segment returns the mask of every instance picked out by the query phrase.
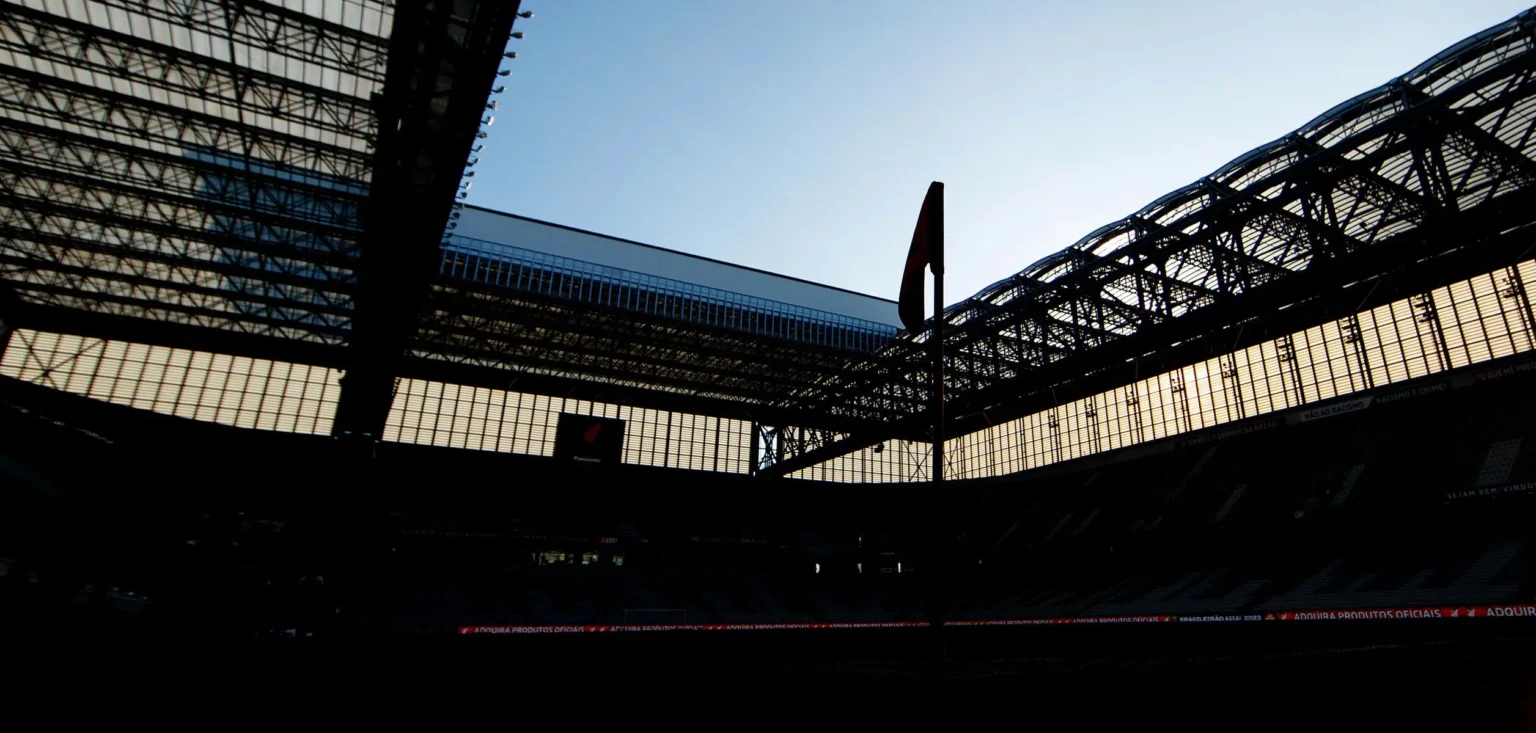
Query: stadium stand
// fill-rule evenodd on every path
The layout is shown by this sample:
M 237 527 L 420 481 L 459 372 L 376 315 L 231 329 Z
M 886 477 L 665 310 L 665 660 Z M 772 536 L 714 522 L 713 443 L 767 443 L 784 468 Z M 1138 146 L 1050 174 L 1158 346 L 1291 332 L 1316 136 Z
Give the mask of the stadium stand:
M 705 631 L 772 658 L 881 654 L 938 616 L 965 653 L 1039 653 L 1095 639 L 1127 655 L 1179 645 L 1208 651 L 1234 639 L 1282 649 L 1508 630 L 1536 612 L 1536 315 L 1528 296 L 1536 222 L 1536 10 L 1520 13 L 947 310 L 948 482 L 929 484 L 927 334 L 898 331 L 889 301 L 461 204 L 464 166 L 484 139 L 486 106 L 519 3 L 60 2 L 7 4 L 0 31 L 0 333 L 0 598 L 13 635 L 248 638 L 527 635 L 520 650 L 706 648 Z M 611 454 L 576 448 L 621 425 Z M 252 51 L 229 59 L 206 39 Z M 1354 638 L 1318 620 L 1354 621 Z M 125 96 L 114 80 L 150 90 Z

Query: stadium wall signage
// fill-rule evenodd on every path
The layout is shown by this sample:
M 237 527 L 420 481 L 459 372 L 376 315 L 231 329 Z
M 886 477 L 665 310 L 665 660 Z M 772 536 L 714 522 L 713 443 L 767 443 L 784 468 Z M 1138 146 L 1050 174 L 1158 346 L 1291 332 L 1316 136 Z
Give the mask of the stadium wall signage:
M 593 464 L 616 464 L 621 463 L 625 422 L 618 419 L 561 413 L 558 418 L 554 451 L 554 458 Z
M 1261 614 L 1209 615 L 1157 615 L 1070 617 L 953 621 L 945 622 L 948 627 L 1178 623 L 1257 623 L 1280 622 L 1452 620 L 1536 618 L 1536 605 L 1493 605 L 1489 606 L 1453 606 L 1401 608 L 1270 612 Z M 468 625 L 459 627 L 459 634 L 541 634 L 626 632 L 881 629 L 926 627 L 927 621 L 892 621 L 888 622 L 774 623 L 619 625 L 532 625 L 510 626 Z

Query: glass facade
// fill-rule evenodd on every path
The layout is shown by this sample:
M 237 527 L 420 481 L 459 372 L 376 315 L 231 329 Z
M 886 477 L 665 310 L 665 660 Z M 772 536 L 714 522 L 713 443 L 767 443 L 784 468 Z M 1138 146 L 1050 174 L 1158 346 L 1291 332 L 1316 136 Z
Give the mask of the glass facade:
M 548 296 L 766 336 L 839 349 L 868 352 L 881 348 L 899 332 L 896 327 L 818 310 L 568 258 L 460 236 L 451 236 L 442 247 L 441 275 Z
M 750 466 L 751 424 L 746 421 L 689 414 L 414 379 L 400 379 L 382 439 L 388 441 L 544 456 L 553 455 L 557 421 L 561 412 L 626 420 L 622 460 L 628 464 L 736 473 L 748 473 Z
M 946 479 L 964 479 L 1000 476 L 1344 396 L 1514 354 L 1536 350 L 1536 327 L 1524 284 L 1536 277 L 1536 261 L 1527 261 L 1266 342 L 946 441 Z M 792 478 L 868 483 L 928 480 L 929 446 L 888 440 L 879 453 L 869 447 L 790 474 Z
M 1536 276 L 1536 261 L 1527 261 L 1264 342 L 949 440 L 947 478 L 964 479 L 1004 475 L 1319 402 L 1536 349 L 1536 327 L 1524 284 Z M 19 329 L 11 333 L 0 367 L 1 375 L 115 403 L 182 417 L 241 427 L 328 435 L 340 393 L 338 369 Z M 560 412 L 625 419 L 624 463 L 737 473 L 750 471 L 752 425 L 746 421 L 413 379 L 400 379 L 383 436 L 386 441 L 551 456 Z M 794 478 L 853 483 L 915 482 L 929 479 L 930 445 L 894 439 L 799 471 Z
M 240 427 L 311 434 L 329 434 L 340 393 L 340 371 L 330 368 L 101 339 L 17 329 L 11 334 L 0 365 L 0 375 L 104 401 L 176 416 Z
M 946 477 L 961 479 L 1003 475 L 1326 400 L 1536 349 L 1533 319 L 1524 284 L 1536 276 L 1536 261 L 1527 261 L 1186 367 L 946 441 Z

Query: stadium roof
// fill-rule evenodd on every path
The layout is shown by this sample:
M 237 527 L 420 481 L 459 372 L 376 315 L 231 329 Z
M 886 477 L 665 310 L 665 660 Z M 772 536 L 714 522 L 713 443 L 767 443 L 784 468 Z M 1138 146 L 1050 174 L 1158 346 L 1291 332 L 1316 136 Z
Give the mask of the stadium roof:
M 419 303 L 518 3 L 441 0 L 395 4 L 387 0 L 186 2 L 170 0 L 45 0 L 7 4 L 0 16 L 0 191 L 0 276 L 7 324 L 351 368 L 340 413 L 371 418 L 388 407 L 388 383 L 374 372 L 394 372 L 409 317 Z
M 1460 265 L 1477 264 L 1484 270 L 1510 262 L 1536 241 L 1536 14 L 1534 9 L 1454 45 L 1397 79 L 1335 107 L 1296 131 L 1237 158 L 1225 166 L 945 310 L 949 436 L 959 435 L 1137 379 L 1137 375 L 1175 368 L 1367 307 L 1404 288 L 1429 289 L 1454 279 Z M 894 437 L 921 438 L 926 434 L 928 385 L 925 334 L 896 341 L 880 358 L 852 368 L 841 378 L 796 396 L 807 409 L 854 417 L 907 413 L 882 429 L 848 436 L 822 433 L 768 473 L 787 473 Z
M 444 381 L 729 417 L 865 429 L 877 426 L 876 421 L 841 421 L 775 409 L 784 396 L 834 378 L 850 361 L 874 358 L 869 348 L 885 343 L 897 330 L 890 325 L 845 339 L 851 326 L 826 317 L 831 314 L 693 284 L 716 285 L 712 280 L 677 281 L 662 276 L 608 271 L 559 256 L 576 253 L 553 247 L 525 262 L 498 255 L 495 245 L 481 250 L 453 240 L 441 253 L 440 275 L 411 347 L 413 373 Z M 805 285 L 795 280 L 766 286 Z
M 0 26 L 0 316 L 10 325 L 345 369 L 334 430 L 378 436 L 398 377 L 408 377 L 745 419 L 810 431 L 770 473 L 782 473 L 897 436 L 921 441 L 928 393 L 923 335 L 907 336 L 873 354 L 768 337 L 721 325 L 666 316 L 714 306 L 673 293 L 650 315 L 608 308 L 561 295 L 594 282 L 547 270 L 540 292 L 513 291 L 465 268 L 495 268 L 439 247 L 475 139 L 518 4 L 473 0 L 302 2 L 127 0 L 53 0 L 6 5 Z M 1197 360 L 1457 278 L 1462 262 L 1494 267 L 1529 247 L 1536 210 L 1532 12 L 1455 45 L 1401 78 L 1341 105 L 1297 130 L 947 310 L 951 436 Z
M 0 181 L 11 202 L 0 211 L 4 320 L 13 326 L 337 367 L 346 371 L 335 430 L 378 435 L 397 376 L 411 376 L 725 415 L 770 417 L 779 396 L 832 377 L 849 355 L 836 349 L 629 314 L 444 276 L 439 246 L 466 160 L 489 110 L 486 101 L 519 4 L 463 0 L 395 4 L 386 0 L 304 1 L 51 0 L 7 5 L 0 25 Z M 845 429 L 874 423 L 827 421 Z M 678 298 L 675 308 L 700 307 Z
M 361 230 L 360 212 L 371 178 L 371 149 L 378 129 L 369 98 L 382 90 L 393 9 L 380 3 L 334 3 L 327 18 L 266 4 L 98 3 L 72 1 L 8 7 L 0 26 L 0 77 L 4 184 L 13 201 L 4 214 L 6 280 L 22 300 L 42 306 L 206 327 L 321 344 L 343 344 L 350 324 Z

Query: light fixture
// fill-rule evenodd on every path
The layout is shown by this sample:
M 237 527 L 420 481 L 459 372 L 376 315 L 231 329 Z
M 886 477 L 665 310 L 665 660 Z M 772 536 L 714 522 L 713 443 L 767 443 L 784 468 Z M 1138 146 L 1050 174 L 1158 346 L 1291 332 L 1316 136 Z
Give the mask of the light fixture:
M 466 178 L 475 176 L 477 172 L 471 171 L 467 171 L 461 175 Z
M 479 158 L 478 157 L 470 159 L 467 163 L 465 167 L 472 167 L 479 163 Z
M 483 151 L 484 145 L 477 144 L 472 148 L 472 152 L 477 154 Z
M 503 86 L 499 86 L 491 89 L 491 94 L 499 94 L 505 91 L 506 88 Z
M 533 12 L 525 10 L 518 13 L 517 15 L 522 18 L 527 19 L 532 19 L 534 16 Z
M 483 139 L 488 137 L 488 133 L 482 130 L 475 132 L 475 137 L 478 139 Z
M 481 124 L 487 127 L 493 126 L 495 118 L 494 116 L 488 116 L 482 119 Z
M 505 77 L 510 76 L 512 72 L 509 70 L 501 70 L 497 72 L 497 77 Z
M 493 100 L 484 105 L 487 110 L 495 111 L 499 110 L 499 101 Z
M 515 31 L 511 33 L 511 38 L 520 40 L 525 38 L 525 34 L 521 31 Z
M 516 59 L 518 55 L 516 51 L 510 51 L 503 54 L 504 59 Z

